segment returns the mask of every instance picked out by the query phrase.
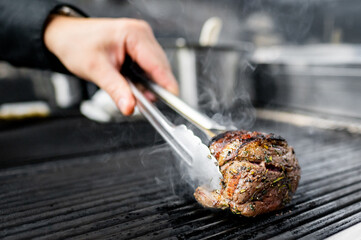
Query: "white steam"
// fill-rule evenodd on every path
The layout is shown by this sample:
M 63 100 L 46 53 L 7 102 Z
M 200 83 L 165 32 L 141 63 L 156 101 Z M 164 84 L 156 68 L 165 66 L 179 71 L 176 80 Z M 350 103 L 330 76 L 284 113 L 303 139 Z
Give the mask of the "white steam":
M 200 138 L 196 137 L 192 131 L 188 129 L 185 125 L 178 125 L 174 130 L 176 136 L 177 136 L 180 143 L 184 147 L 191 159 L 188 162 L 182 155 L 179 159 L 181 168 L 183 169 L 185 173 L 183 177 L 188 176 L 192 183 L 196 183 L 196 185 L 201 185 L 207 187 L 212 190 L 220 188 L 220 181 L 222 177 L 220 173 L 217 161 L 212 155 L 209 150 L 207 146 L 203 144 Z

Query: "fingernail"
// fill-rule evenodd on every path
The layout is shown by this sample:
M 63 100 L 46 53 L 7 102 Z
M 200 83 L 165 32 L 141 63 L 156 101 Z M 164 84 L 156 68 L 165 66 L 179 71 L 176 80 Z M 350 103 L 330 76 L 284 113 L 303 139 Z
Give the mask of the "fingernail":
M 125 114 L 127 110 L 128 101 L 127 98 L 120 98 L 118 102 L 118 107 L 123 114 Z
M 175 85 L 170 85 L 168 88 L 169 91 L 175 95 L 179 95 L 179 91 L 177 86 Z
M 171 72 L 169 75 L 169 79 L 172 81 L 168 88 L 169 88 L 169 92 L 170 90 L 173 94 L 178 95 L 179 93 L 177 82 L 173 74 Z
M 175 95 L 179 95 L 179 91 L 178 84 L 177 80 L 175 79 L 173 75 L 172 74 L 173 78 L 173 81 L 174 79 L 172 86 L 173 90 L 172 90 Z

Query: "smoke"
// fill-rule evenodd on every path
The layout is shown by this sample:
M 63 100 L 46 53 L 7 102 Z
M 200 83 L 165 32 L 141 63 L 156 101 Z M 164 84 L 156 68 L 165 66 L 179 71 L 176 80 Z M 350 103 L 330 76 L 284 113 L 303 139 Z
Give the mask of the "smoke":
M 248 79 L 245 71 L 249 69 L 250 63 L 245 60 L 244 52 L 231 49 L 206 48 L 202 49 L 190 49 L 195 52 L 196 60 L 196 83 L 195 87 L 197 88 L 196 102 L 198 110 L 206 114 L 219 123 L 226 126 L 237 126 L 237 128 L 249 129 L 253 124 L 255 120 L 255 110 L 252 105 L 249 93 L 246 88 Z M 194 191 L 194 189 L 200 185 L 209 184 L 210 179 L 216 179 L 217 173 L 212 171 L 216 169 L 213 161 L 207 158 L 207 154 L 212 158 L 209 151 L 206 146 L 202 146 L 209 152 L 202 155 L 200 152 L 201 146 L 196 143 L 190 145 L 192 154 L 197 155 L 190 166 L 180 157 L 173 153 L 170 156 L 170 148 L 168 144 L 153 147 L 151 152 L 146 153 L 154 157 L 145 157 L 141 164 L 145 167 L 159 168 L 163 169 L 162 175 L 155 178 L 156 182 L 160 184 L 169 183 L 172 187 L 175 194 L 188 195 Z M 185 124 L 188 128 L 193 130 L 196 135 L 201 137 L 205 145 L 208 145 L 209 138 L 202 137 L 203 134 L 177 114 L 176 117 L 171 119 L 175 125 Z M 189 143 L 186 136 L 182 133 L 182 137 L 186 143 Z M 177 174 L 173 173 L 175 168 L 178 169 Z M 162 109 L 163 113 L 167 113 L 167 109 Z M 212 184 L 213 190 L 217 184 Z M 220 186 L 220 182 L 218 177 L 218 186 Z M 183 187 L 185 182 L 188 187 Z M 186 71 L 186 69 L 177 69 L 179 70 Z M 174 68 L 178 68 L 175 64 Z
M 251 65 L 247 59 L 247 52 L 234 49 L 221 49 L 216 48 L 212 49 L 202 50 L 197 54 L 198 67 L 197 71 L 198 75 L 198 109 L 210 116 L 217 122 L 226 126 L 234 126 L 247 129 L 251 127 L 255 120 L 255 110 L 251 101 L 251 80 L 247 74 L 247 71 L 252 71 L 256 68 Z
M 167 143 L 162 143 L 146 149 L 140 152 L 140 158 L 141 156 L 140 164 L 143 169 L 156 170 L 157 174 L 156 176 L 144 176 L 154 178 L 155 182 L 160 185 L 169 187 L 169 190 L 175 195 L 181 196 L 187 198 L 191 198 L 195 185 L 191 178 L 187 175 L 187 171 L 184 167 L 184 163 L 174 152 Z
M 173 194 L 191 199 L 195 189 L 199 186 L 209 186 L 209 181 L 212 176 L 207 169 L 213 168 L 214 166 L 212 162 L 208 162 L 200 161 L 200 158 L 195 160 L 190 166 L 172 150 L 168 144 L 161 144 L 141 153 L 142 157 L 141 162 L 142 168 L 147 169 L 157 169 L 157 176 L 153 176 L 156 183 L 160 185 L 169 187 Z M 215 181 L 216 185 L 220 186 L 220 181 Z
M 250 80 L 245 72 L 249 70 L 252 71 L 256 68 L 248 62 L 246 49 L 240 49 L 234 46 L 228 48 L 216 47 L 194 48 L 190 47 L 186 50 L 194 54 L 188 55 L 178 54 L 178 50 L 184 51 L 184 48 L 179 49 L 175 48 L 165 48 L 177 79 L 181 81 L 180 86 L 181 95 L 186 101 L 190 100 L 189 104 L 195 106 L 200 111 L 207 115 L 217 122 L 225 126 L 236 126 L 237 128 L 248 129 L 252 126 L 255 120 L 255 110 L 251 102 L 251 98 L 247 86 L 251 85 Z M 200 157 L 194 161 L 192 166 L 187 165 L 182 159 L 175 155 L 173 156 L 174 164 L 180 174 L 176 179 L 169 177 L 168 181 L 176 180 L 172 185 L 176 194 L 177 192 L 177 185 L 181 182 L 189 184 L 188 190 L 193 190 L 200 185 L 204 184 L 217 174 L 209 172 L 214 168 L 214 164 L 210 159 L 203 161 Z M 185 122 L 183 118 L 179 116 L 171 120 L 177 124 L 184 124 L 202 138 L 204 144 L 208 145 L 209 138 L 202 137 L 202 133 L 189 123 Z M 165 150 L 163 145 L 161 148 L 157 148 L 152 152 L 159 158 Z M 189 62 L 190 58 L 194 65 L 190 68 L 185 68 L 184 62 Z M 185 78 L 179 75 L 185 72 L 190 76 L 196 76 L 193 78 Z M 157 177 L 157 182 L 164 183 L 164 179 Z M 194 154 L 200 150 L 194 149 Z M 165 177 L 170 171 L 164 173 Z M 188 59 L 180 59 L 185 56 Z

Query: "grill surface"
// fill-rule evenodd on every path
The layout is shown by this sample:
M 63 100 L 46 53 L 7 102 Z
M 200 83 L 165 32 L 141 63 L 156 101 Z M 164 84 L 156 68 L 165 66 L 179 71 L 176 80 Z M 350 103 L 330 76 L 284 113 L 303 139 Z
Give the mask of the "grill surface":
M 314 239 L 322 239 L 361 221 L 361 171 L 360 150 L 361 137 L 343 132 L 327 131 L 309 128 L 301 128 L 284 124 L 268 122 L 258 122 L 254 129 L 279 134 L 286 138 L 290 145 L 294 146 L 302 169 L 302 175 L 299 187 L 291 203 L 283 210 L 253 218 L 248 218 L 232 214 L 226 211 L 216 211 L 204 209 L 196 203 L 192 196 L 192 190 L 185 184 L 175 166 L 174 159 L 166 148 L 145 147 L 134 150 L 120 150 L 110 153 L 79 157 L 69 157 L 28 165 L 0 169 L 0 239 L 61 239 L 65 238 L 78 239 L 127 239 L 131 238 L 148 239 L 174 238 L 179 239 L 271 239 L 291 239 L 295 238 Z

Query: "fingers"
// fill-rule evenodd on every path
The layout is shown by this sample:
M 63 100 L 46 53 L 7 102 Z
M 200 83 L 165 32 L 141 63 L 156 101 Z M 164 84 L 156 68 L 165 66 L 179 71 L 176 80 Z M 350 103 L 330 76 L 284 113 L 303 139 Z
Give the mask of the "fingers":
M 96 83 L 100 87 L 108 93 L 116 104 L 122 113 L 127 116 L 132 114 L 134 110 L 135 104 L 135 100 L 130 88 L 126 80 L 110 62 L 109 64 L 106 60 L 101 62 L 102 68 L 92 73 L 93 78 L 92 81 Z
M 157 98 L 156 98 L 155 94 L 148 90 L 147 90 L 143 92 L 144 95 L 149 101 L 154 102 L 155 102 Z
M 137 62 L 142 69 L 148 74 L 149 74 L 153 81 L 157 83 L 169 91 L 177 95 L 179 90 L 178 89 L 178 85 L 174 76 L 172 73 L 170 65 L 164 52 L 159 44 L 156 40 L 149 25 L 142 21 L 137 21 L 136 26 L 138 27 L 132 29 L 137 29 L 137 31 L 129 32 L 125 40 L 125 47 L 127 54 L 129 54 L 133 60 Z
M 133 112 L 135 104 L 135 99 L 127 82 L 119 72 L 126 54 L 139 64 L 142 69 L 158 84 L 175 94 L 178 94 L 178 86 L 164 52 L 156 40 L 149 25 L 144 22 L 139 20 L 121 19 L 116 20 L 110 19 L 80 19 L 64 18 L 62 24 L 58 21 L 52 21 L 52 30 L 63 33 L 50 38 L 57 40 L 57 44 L 54 45 L 54 49 L 47 45 L 47 46 L 61 61 L 68 70 L 81 78 L 92 81 L 107 92 L 111 97 L 124 115 L 129 115 Z M 148 92 L 144 93 L 149 100 L 154 100 L 154 95 Z M 74 44 L 74 35 L 76 38 L 78 44 Z
M 156 97 L 154 93 L 144 87 L 144 85 L 140 84 L 135 84 L 136 86 L 143 94 L 149 101 L 154 102 L 155 102 L 157 98 Z

